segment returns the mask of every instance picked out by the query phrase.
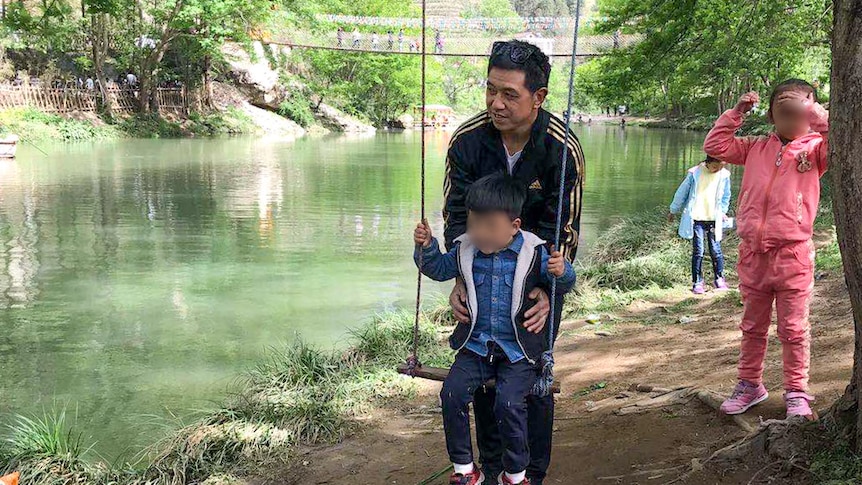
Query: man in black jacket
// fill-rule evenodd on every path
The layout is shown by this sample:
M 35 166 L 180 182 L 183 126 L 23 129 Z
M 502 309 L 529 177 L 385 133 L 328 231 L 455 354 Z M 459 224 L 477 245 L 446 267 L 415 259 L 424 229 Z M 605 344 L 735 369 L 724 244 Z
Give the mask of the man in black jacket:
M 509 173 L 529 191 L 522 215 L 522 227 L 550 243 L 554 241 L 562 156 L 566 138 L 565 123 L 542 108 L 546 97 L 550 67 L 548 57 L 535 46 L 520 40 L 494 43 L 489 63 L 486 93 L 487 110 L 465 122 L 453 135 L 449 147 L 446 164 L 444 219 L 446 248 L 451 248 L 454 240 L 466 231 L 467 212 L 464 202 L 470 184 L 486 175 L 501 171 Z M 584 158 L 578 139 L 571 132 L 568 138 L 567 165 L 561 226 L 560 250 L 568 260 L 573 261 L 577 250 L 580 222 Z M 553 396 L 542 398 L 532 395 L 528 399 L 528 426 L 531 461 L 526 473 L 532 485 L 542 484 L 550 462 L 554 404 Z M 480 389 L 475 396 L 474 405 L 480 461 L 487 477 L 496 477 L 501 469 L 502 445 L 493 412 L 494 391 Z M 549 289 L 536 288 L 529 296 L 538 302 L 526 315 L 525 328 L 538 333 L 544 326 L 549 313 Z M 449 299 L 457 320 L 469 323 L 464 284 L 458 281 Z M 559 323 L 565 294 L 555 294 L 555 322 Z

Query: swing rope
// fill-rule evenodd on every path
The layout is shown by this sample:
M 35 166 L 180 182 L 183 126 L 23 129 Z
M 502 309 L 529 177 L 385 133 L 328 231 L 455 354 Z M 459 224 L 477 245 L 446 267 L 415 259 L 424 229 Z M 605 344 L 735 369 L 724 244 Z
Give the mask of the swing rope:
M 576 60 L 581 4 L 581 0 L 577 0 L 569 81 L 568 91 L 567 110 L 565 114 L 565 133 L 560 172 L 559 192 L 558 197 L 556 215 L 554 248 L 560 248 L 561 218 L 563 209 L 568 152 L 568 147 L 571 137 L 570 130 L 571 114 L 573 101 Z M 534 386 L 532 392 L 535 396 L 544 397 L 549 395 L 554 381 L 553 369 L 554 365 L 553 349 L 555 340 L 556 314 L 555 310 L 557 281 L 555 277 L 551 283 L 550 306 L 550 313 L 548 317 L 548 350 L 543 353 L 541 358 L 542 362 L 541 374 Z
M 421 140 L 420 201 L 421 221 L 427 224 L 426 211 L 426 131 L 425 127 L 426 113 L 426 0 L 422 0 L 421 7 L 422 11 L 421 28 L 421 122 Z M 408 375 L 413 377 L 417 368 L 422 367 L 418 357 L 419 330 L 421 299 L 422 276 L 424 262 L 423 251 L 419 247 L 417 284 L 412 346 L 411 353 L 406 362 Z
M 568 90 L 567 110 L 565 114 L 565 133 L 560 172 L 560 181 L 555 224 L 555 248 L 559 248 L 561 228 L 561 216 L 563 207 L 569 142 L 571 138 L 570 128 L 573 99 L 577 48 L 581 7 L 581 0 L 577 0 Z M 425 131 L 426 109 L 426 0 L 422 0 L 421 80 L 421 138 L 420 209 L 422 222 L 427 224 L 425 188 L 426 184 L 426 135 Z M 542 354 L 542 372 L 533 389 L 532 393 L 543 398 L 552 392 L 554 359 L 553 355 L 555 322 L 556 278 L 551 282 L 550 308 L 548 334 L 548 350 Z M 419 328 L 421 305 L 422 272 L 424 260 L 422 251 L 420 249 L 418 260 L 418 270 L 412 345 L 411 353 L 406 362 L 406 373 L 413 377 L 421 366 L 418 356 Z

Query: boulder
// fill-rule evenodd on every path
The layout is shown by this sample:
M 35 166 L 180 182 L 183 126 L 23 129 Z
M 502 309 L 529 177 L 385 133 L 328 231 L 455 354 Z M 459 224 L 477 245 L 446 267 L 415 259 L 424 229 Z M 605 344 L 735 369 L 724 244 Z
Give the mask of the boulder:
M 289 97 L 289 93 L 279 82 L 279 73 L 273 69 L 268 60 L 271 55 L 264 50 L 270 47 L 265 45 L 258 41 L 252 43 L 255 60 L 241 45 L 234 43 L 226 43 L 221 47 L 230 68 L 227 74 L 238 90 L 244 94 L 252 105 L 271 110 L 277 110 L 280 104 Z
M 360 120 L 334 107 L 321 102 L 315 111 L 315 115 L 318 121 L 325 127 L 333 131 L 348 133 L 372 133 L 376 131 L 375 127 Z

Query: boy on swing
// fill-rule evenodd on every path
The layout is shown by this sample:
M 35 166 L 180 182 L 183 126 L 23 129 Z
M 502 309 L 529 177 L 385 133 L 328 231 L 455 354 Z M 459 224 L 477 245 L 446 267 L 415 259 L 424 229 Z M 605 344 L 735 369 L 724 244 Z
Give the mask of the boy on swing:
M 490 379 L 496 379 L 496 396 L 494 411 L 504 443 L 503 472 L 496 478 L 499 484 L 531 484 L 525 476 L 530 459 L 528 444 L 526 399 L 537 379 L 539 371 L 537 365 L 542 353 L 548 349 L 547 327 L 537 334 L 524 328 L 525 312 L 535 303 L 527 297 L 538 284 L 549 284 L 555 277 L 560 291 L 567 291 L 574 285 L 576 277 L 573 267 L 558 250 L 548 251 L 539 237 L 521 229 L 521 213 L 527 196 L 523 187 L 509 175 L 501 172 L 481 178 L 470 186 L 464 203 L 468 212 L 466 234 L 458 238 L 452 250 L 443 254 L 427 223 L 420 222 L 414 232 L 416 247 L 414 257 L 423 274 L 437 281 L 445 281 L 461 276 L 467 288 L 467 305 L 471 319 L 470 325 L 459 324 L 449 339 L 451 347 L 458 352 L 441 392 L 442 409 L 447 448 L 454 470 L 449 483 L 453 485 L 475 485 L 483 483 L 485 477 L 474 463 L 471 442 L 468 407 L 476 391 Z

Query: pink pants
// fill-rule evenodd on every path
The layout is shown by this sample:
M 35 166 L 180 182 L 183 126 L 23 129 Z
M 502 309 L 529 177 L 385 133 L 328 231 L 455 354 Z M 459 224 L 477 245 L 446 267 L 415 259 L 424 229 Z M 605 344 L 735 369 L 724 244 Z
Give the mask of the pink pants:
M 767 336 L 772 317 L 773 300 L 776 306 L 778 335 L 782 345 L 785 390 L 807 391 L 810 361 L 810 337 L 809 308 L 814 280 L 814 247 L 812 241 L 791 244 L 773 249 L 765 253 L 754 253 L 744 240 L 740 245 L 738 267 L 740 289 L 744 303 L 744 313 L 740 328 L 743 334 L 738 368 L 739 378 L 757 384 L 761 384 L 767 345 Z

